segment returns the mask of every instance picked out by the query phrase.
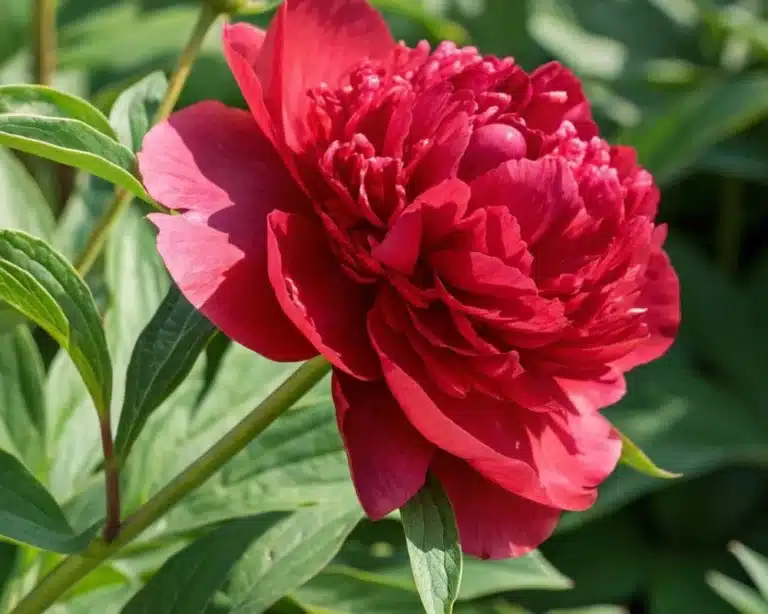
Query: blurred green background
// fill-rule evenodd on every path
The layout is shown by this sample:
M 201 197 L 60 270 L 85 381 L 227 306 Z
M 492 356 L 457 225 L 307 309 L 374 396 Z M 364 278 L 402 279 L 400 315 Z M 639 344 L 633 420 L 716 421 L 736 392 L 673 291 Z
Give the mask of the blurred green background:
M 553 57 L 570 66 L 584 81 L 603 132 L 609 140 L 633 145 L 664 190 L 660 217 L 671 225 L 668 249 L 682 281 L 683 324 L 678 343 L 665 358 L 630 375 L 628 396 L 606 413 L 662 467 L 686 474 L 682 480 L 655 480 L 621 468 L 604 484 L 598 504 L 586 513 L 566 516 L 555 537 L 540 549 L 546 558 L 575 584 L 571 590 L 518 590 L 464 603 L 462 613 L 571 611 L 602 613 L 627 611 L 639 614 L 767 614 L 768 603 L 726 576 L 748 584 L 768 577 L 768 571 L 754 572 L 752 581 L 727 547 L 737 541 L 757 552 L 768 553 L 768 240 L 768 63 L 768 3 L 755 0 L 377 0 L 397 37 L 407 40 L 452 38 L 493 54 L 514 56 L 528 70 Z M 57 86 L 90 99 L 106 111 L 122 88 L 155 69 L 169 70 L 195 19 L 195 3 L 166 0 L 60 0 Z M 30 3 L 25 0 L 4 0 L 0 5 L 0 83 L 29 82 Z M 208 98 L 243 104 L 224 62 L 217 30 L 211 34 L 182 97 L 181 105 Z M 385 523 L 364 523 L 354 532 L 345 556 L 369 551 L 371 545 L 401 548 L 399 532 Z M 3 189 L 6 152 L 0 151 L 0 225 L 14 225 L 21 213 Z M 613 604 L 613 608 L 580 609 L 595 604 Z M 269 16 L 252 17 L 253 22 L 265 24 Z M 99 284 L 99 269 L 89 281 Z M 359 614 L 374 610 L 359 605 Z M 66 215 L 60 224 L 75 223 Z

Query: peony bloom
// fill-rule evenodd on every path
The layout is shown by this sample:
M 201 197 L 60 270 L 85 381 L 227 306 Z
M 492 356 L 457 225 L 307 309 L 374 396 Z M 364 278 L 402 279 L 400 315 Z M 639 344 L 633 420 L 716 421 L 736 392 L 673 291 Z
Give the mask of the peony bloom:
M 322 354 L 333 364 L 333 396 L 357 494 L 369 517 L 379 518 L 404 504 L 424 483 L 428 470 L 438 477 L 454 506 L 464 551 L 483 557 L 519 556 L 549 537 L 562 510 L 584 510 L 595 502 L 596 488 L 617 464 L 621 446 L 617 434 L 598 410 L 624 394 L 624 371 L 659 357 L 671 344 L 679 321 L 678 282 L 662 247 L 666 229 L 653 225 L 660 193 L 629 147 L 612 147 L 600 138 L 577 77 L 555 62 L 527 73 L 511 59 L 483 56 L 473 47 L 395 44 L 380 16 L 363 0 L 286 0 L 266 33 L 243 23 L 225 28 L 225 56 L 250 108 L 248 112 L 205 101 L 180 111 L 148 133 L 140 159 L 141 172 L 151 196 L 182 215 L 154 215 L 160 253 L 183 294 L 230 338 L 275 361 L 298 361 Z

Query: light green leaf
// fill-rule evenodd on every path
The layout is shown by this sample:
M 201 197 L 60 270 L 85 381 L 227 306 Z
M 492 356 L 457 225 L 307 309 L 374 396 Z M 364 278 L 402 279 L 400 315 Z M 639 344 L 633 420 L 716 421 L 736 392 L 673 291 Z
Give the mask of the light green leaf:
M 90 290 L 67 261 L 42 240 L 18 231 L 0 230 L 0 297 L 47 331 L 70 355 L 90 393 L 97 411 L 102 415 L 109 411 L 112 387 L 112 369 L 103 329 Z
M 239 519 L 226 523 L 171 557 L 149 581 L 122 609 L 121 614 L 201 614 L 217 589 L 222 585 L 232 567 L 243 555 L 255 537 L 269 529 L 270 519 L 262 516 Z
M 760 594 L 756 591 L 740 582 L 730 578 L 719 572 L 714 571 L 707 574 L 706 579 L 707 583 L 718 595 L 735 609 L 740 614 L 768 614 L 768 603 L 762 599 Z
M 285 595 L 295 590 L 321 571 L 337 553 L 346 538 L 362 517 L 362 512 L 357 501 L 348 500 L 340 503 L 310 507 L 295 512 L 269 529 L 253 543 L 233 571 L 230 582 L 229 595 L 232 601 L 231 614 L 260 614 Z
M 29 467 L 36 471 L 40 470 L 45 464 L 47 458 L 44 440 L 44 408 L 43 385 L 45 375 L 42 359 L 29 329 L 25 326 L 18 326 L 13 330 L 0 336 L 0 447 L 9 450 L 16 450 L 21 460 Z M 8 441 L 2 441 L 7 434 Z
M 461 586 L 458 599 L 462 601 L 472 600 L 500 593 L 516 590 L 563 590 L 572 588 L 573 583 L 546 560 L 539 551 L 534 551 L 526 555 L 515 559 L 493 560 L 486 561 L 470 557 L 464 557 Z
M 120 141 L 135 152 L 139 152 L 144 137 L 151 127 L 154 115 L 168 87 L 167 79 L 162 72 L 156 71 L 136 83 L 121 93 L 114 104 L 110 113 L 110 120 L 116 131 Z
M 731 78 L 711 80 L 673 104 L 665 106 L 659 114 L 646 118 L 635 127 L 626 130 L 617 137 L 619 142 L 634 146 L 637 150 L 641 163 L 649 169 L 660 183 L 668 183 L 680 177 L 697 159 L 702 153 L 720 141 L 755 124 L 768 115 L 768 74 L 753 72 Z
M 55 226 L 55 221 L 44 195 L 22 163 L 10 152 L 4 148 L 0 148 L 0 227 L 10 229 L 21 230 L 44 239 L 51 239 Z
M 401 508 L 401 517 L 405 533 L 414 579 L 427 614 L 451 614 L 455 602 L 458 596 L 462 573 L 462 555 L 456 523 L 449 500 L 436 479 L 429 477 L 427 482 L 417 494 Z
M 0 113 L 17 113 L 76 119 L 90 126 L 113 140 L 117 140 L 117 136 L 106 117 L 98 109 L 82 98 L 73 95 L 47 86 L 32 84 L 6 85 L 0 86 Z
M 0 535 L 8 539 L 28 544 L 42 549 L 65 553 L 81 551 L 89 542 L 92 534 L 76 535 L 67 522 L 59 506 L 45 489 L 16 458 L 6 452 L 0 451 Z
M 650 458 L 627 436 L 619 431 L 622 444 L 622 448 L 620 461 L 626 465 L 641 473 L 652 477 L 670 479 L 681 477 L 681 474 L 667 471 L 656 466 Z
M 627 610 L 618 606 L 610 605 L 596 605 L 590 606 L 569 609 L 562 609 L 548 611 L 548 614 L 627 614 Z
M 185 299 L 174 284 L 153 318 L 139 337 L 129 364 L 126 382 L 126 391 L 115 444 L 118 456 L 125 458 L 147 420 L 155 409 L 173 392 L 189 373 L 208 342 L 217 329 Z
M 768 608 L 768 559 L 739 543 L 735 542 L 729 545 L 729 549 L 733 555 L 737 558 L 753 582 L 760 592 Z
M 80 120 L 21 113 L 0 113 L 0 144 L 67 165 L 82 169 L 117 185 L 149 203 L 154 203 L 134 174 L 136 160 L 131 150 Z

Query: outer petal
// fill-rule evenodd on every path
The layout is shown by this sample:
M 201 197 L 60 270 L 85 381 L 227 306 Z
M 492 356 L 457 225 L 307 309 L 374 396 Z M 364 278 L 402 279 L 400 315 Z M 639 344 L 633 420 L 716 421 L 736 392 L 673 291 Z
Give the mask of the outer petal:
M 599 379 L 585 380 L 578 380 L 559 377 L 554 377 L 558 384 L 568 396 L 571 402 L 579 412 L 592 412 L 616 403 L 623 397 L 626 391 L 626 382 L 622 374 L 617 369 L 612 369 Z
M 378 519 L 400 507 L 412 497 L 424 484 L 429 464 L 435 452 L 434 446 L 421 436 L 408 421 L 383 381 L 365 382 L 350 377 L 336 369 L 333 376 L 332 390 L 337 412 L 337 419 L 349 460 L 352 477 L 362 506 L 371 518 Z
M 483 477 L 462 460 L 441 453 L 435 460 L 432 467 L 451 501 L 458 525 L 462 548 L 466 553 L 487 559 L 497 559 L 522 556 L 535 548 L 553 533 L 562 510 L 539 504 L 509 492 Z
M 269 276 L 279 302 L 286 314 L 307 338 L 332 364 L 358 378 L 373 379 L 380 374 L 379 362 L 367 336 L 366 317 L 370 302 L 368 292 L 370 287 L 357 284 L 344 273 L 329 248 L 323 227 L 319 222 L 302 215 L 273 211 L 269 217 L 268 243 Z
M 225 219 L 216 214 L 216 224 L 194 213 L 177 216 L 154 214 L 150 216 L 159 229 L 158 248 L 172 277 L 188 300 L 229 337 L 243 345 L 275 361 L 299 361 L 316 355 L 316 351 L 285 316 L 277 302 L 266 275 L 266 262 L 263 244 L 259 249 L 244 251 L 232 235 L 243 231 L 250 219 L 242 223 L 238 210 L 235 215 L 227 215 Z
M 666 226 L 659 226 L 654 230 L 653 239 L 656 246 L 655 251 L 651 254 L 646 275 L 647 279 L 636 307 L 647 309 L 646 320 L 649 330 L 649 338 L 629 355 L 614 363 L 614 367 L 622 371 L 626 371 L 638 365 L 645 364 L 663 355 L 673 343 L 680 324 L 680 294 L 679 281 L 667 255 L 660 247 L 666 235 Z
M 217 102 L 204 102 L 184 109 L 152 129 L 145 139 L 139 162 L 145 185 L 152 196 L 170 208 L 189 212 L 184 217 L 152 216 L 160 231 L 158 247 L 172 276 L 186 297 L 226 334 L 244 345 L 274 360 L 299 360 L 315 355 L 314 351 L 282 313 L 267 276 L 266 253 L 266 215 L 273 207 L 301 208 L 306 203 L 271 146 L 247 112 L 229 108 Z
M 282 115 L 272 117 L 278 125 L 282 125 L 284 137 L 290 147 L 296 147 L 303 135 L 303 122 L 309 99 L 306 94 L 307 90 L 326 83 L 334 87 L 350 68 L 365 58 L 383 60 L 395 45 L 383 18 L 364 0 L 286 0 L 281 6 L 269 30 L 262 57 L 257 61 L 256 72 L 264 88 L 269 108 L 274 112 L 279 109 Z

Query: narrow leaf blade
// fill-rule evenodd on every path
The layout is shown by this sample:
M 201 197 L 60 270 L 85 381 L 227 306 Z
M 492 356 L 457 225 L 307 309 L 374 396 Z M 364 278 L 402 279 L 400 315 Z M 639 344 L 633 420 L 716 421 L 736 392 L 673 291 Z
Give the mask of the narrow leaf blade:
M 401 509 L 401 517 L 406 537 L 411 566 L 415 582 L 427 614 L 451 614 L 459 593 L 463 563 L 456 523 L 450 503 L 442 488 L 434 478 L 429 478 L 424 487 L 409 501 Z
M 45 242 L 20 231 L 0 230 L 0 297 L 46 330 L 70 355 L 93 399 L 96 408 L 102 416 L 109 411 L 112 389 L 112 367 L 101 320 L 89 289 L 66 259 Z
M 622 449 L 620 462 L 643 474 L 658 478 L 669 479 L 679 478 L 682 474 L 670 472 L 659 467 L 628 437 L 619 431 L 622 444 Z
M 125 396 L 116 439 L 117 454 L 124 459 L 150 416 L 179 385 L 190 371 L 198 357 L 216 331 L 215 327 L 185 299 L 177 287 L 173 285 L 150 322 L 138 338 L 128 367 Z

